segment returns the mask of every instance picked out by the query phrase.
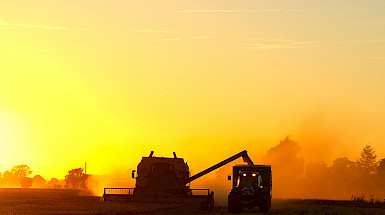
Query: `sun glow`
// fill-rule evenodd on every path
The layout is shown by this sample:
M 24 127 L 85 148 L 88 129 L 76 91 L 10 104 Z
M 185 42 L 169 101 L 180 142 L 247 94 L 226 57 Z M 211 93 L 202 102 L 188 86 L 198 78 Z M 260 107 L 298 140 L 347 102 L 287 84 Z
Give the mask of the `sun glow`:
M 8 170 L 19 161 L 23 161 L 26 154 L 27 149 L 25 144 L 28 138 L 28 132 L 24 129 L 22 124 L 11 114 L 0 109 L 0 172 Z
M 122 171 L 135 168 L 141 157 L 154 150 L 157 156 L 170 156 L 174 150 L 188 162 L 193 172 L 246 148 L 253 159 L 257 160 L 281 139 L 289 135 L 301 143 L 305 160 L 332 162 L 335 157 L 358 156 L 362 146 L 370 141 L 380 157 L 384 157 L 385 151 L 383 125 L 385 118 L 385 81 L 383 77 L 385 41 L 383 27 L 378 20 L 384 19 L 383 8 L 378 1 L 360 6 L 342 1 L 334 1 L 327 5 L 320 0 L 303 3 L 290 3 L 286 0 L 270 1 L 203 1 L 199 0 L 181 4 L 177 0 L 161 1 L 85 1 L 41 0 L 38 4 L 22 1 L 2 1 L 0 12 L 0 172 L 19 164 L 28 164 L 34 172 L 48 178 L 52 177 L 63 178 L 68 170 L 89 164 L 89 173 L 101 175 L 115 168 Z

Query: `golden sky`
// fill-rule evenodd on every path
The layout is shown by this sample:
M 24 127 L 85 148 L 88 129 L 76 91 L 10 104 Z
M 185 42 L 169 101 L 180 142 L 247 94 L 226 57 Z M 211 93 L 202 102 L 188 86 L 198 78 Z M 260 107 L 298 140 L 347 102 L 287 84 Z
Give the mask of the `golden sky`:
M 117 168 L 135 168 L 141 157 L 153 150 L 157 156 L 171 156 L 173 151 L 187 160 L 193 171 L 198 171 L 244 149 L 248 150 L 253 159 L 258 161 L 266 151 L 287 135 L 300 142 L 306 161 L 330 161 L 342 155 L 355 160 L 364 144 L 371 143 L 381 158 L 385 157 L 385 77 L 385 1 L 379 0 L 324 1 L 286 0 L 266 1 L 245 0 L 183 1 L 60 0 L 18 1 L 7 0 L 0 3 L 0 171 L 10 170 L 16 164 L 28 164 L 37 175 L 63 178 L 69 169 L 80 167 L 87 161 L 89 173 L 102 174 Z

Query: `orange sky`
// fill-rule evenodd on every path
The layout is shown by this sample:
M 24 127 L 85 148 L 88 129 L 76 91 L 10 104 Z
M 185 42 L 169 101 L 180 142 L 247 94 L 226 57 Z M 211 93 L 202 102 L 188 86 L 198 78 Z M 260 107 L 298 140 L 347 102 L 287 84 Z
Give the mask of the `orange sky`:
M 156 155 L 171 156 L 173 151 L 186 159 L 193 171 L 198 171 L 244 149 L 248 150 L 253 159 L 258 161 L 267 149 L 277 144 L 279 140 L 289 134 L 303 146 L 303 155 L 307 161 L 332 161 L 335 157 L 346 156 L 355 159 L 364 145 L 370 142 L 381 158 L 385 157 L 385 135 L 383 131 L 385 116 L 385 81 L 384 77 L 385 55 L 385 2 L 378 0 L 367 2 L 362 0 L 329 2 L 296 0 L 260 1 L 194 1 L 190 2 L 170 1 L 61 1 L 42 0 L 37 2 L 23 0 L 0 2 L 0 171 L 10 170 L 16 164 L 28 164 L 35 173 L 47 178 L 54 177 L 63 178 L 69 169 L 80 167 L 87 161 L 89 173 L 100 174 L 119 168 L 135 168 L 141 157 L 154 150 Z

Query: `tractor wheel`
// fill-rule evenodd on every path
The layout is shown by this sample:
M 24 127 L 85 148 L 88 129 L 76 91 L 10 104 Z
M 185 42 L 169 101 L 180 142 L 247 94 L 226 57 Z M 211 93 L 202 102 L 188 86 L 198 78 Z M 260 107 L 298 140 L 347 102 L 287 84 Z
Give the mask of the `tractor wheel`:
M 262 203 L 259 208 L 260 212 L 265 213 L 270 213 L 271 205 L 271 199 L 269 198 L 267 199 L 265 199 Z
M 228 212 L 231 213 L 241 213 L 243 211 L 243 207 L 242 205 L 239 197 L 235 195 L 231 195 L 231 193 L 228 197 Z

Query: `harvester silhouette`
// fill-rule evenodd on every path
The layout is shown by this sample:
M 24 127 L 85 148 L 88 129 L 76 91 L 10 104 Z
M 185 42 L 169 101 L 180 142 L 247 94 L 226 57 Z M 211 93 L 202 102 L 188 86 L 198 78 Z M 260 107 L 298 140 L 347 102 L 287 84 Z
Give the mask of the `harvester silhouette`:
M 202 210 L 211 210 L 214 206 L 214 193 L 208 189 L 191 189 L 189 183 L 241 157 L 249 165 L 233 167 L 238 172 L 233 174 L 233 179 L 238 181 L 233 181 L 233 189 L 229 196 L 229 212 L 235 212 L 242 211 L 243 207 L 259 206 L 259 201 L 270 208 L 270 204 L 266 204 L 270 202 L 271 198 L 271 169 L 267 166 L 254 165 L 248 155 L 246 150 L 241 152 L 218 163 L 190 177 L 189 167 L 183 158 L 178 158 L 175 153 L 173 158 L 159 157 L 153 156 L 153 150 L 148 157 L 143 157 L 137 168 L 137 172 L 132 170 L 132 178 L 136 178 L 136 184 L 135 188 L 104 188 L 104 192 L 103 196 L 105 201 L 121 200 L 129 202 L 139 202 L 190 203 Z M 250 180 L 247 176 L 256 177 Z M 267 180 L 260 178 L 265 176 Z

